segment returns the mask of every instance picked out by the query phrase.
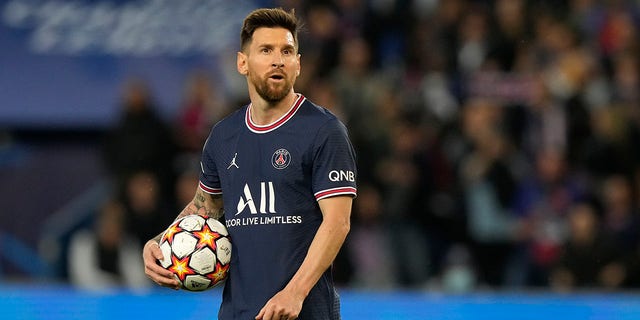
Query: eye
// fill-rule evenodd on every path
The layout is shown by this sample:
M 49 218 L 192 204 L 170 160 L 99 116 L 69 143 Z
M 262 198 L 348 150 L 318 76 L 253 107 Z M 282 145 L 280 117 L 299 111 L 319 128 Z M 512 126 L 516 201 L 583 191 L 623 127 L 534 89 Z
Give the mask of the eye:
M 261 49 L 260 52 L 266 54 L 270 53 L 272 51 L 270 50 L 272 49 L 268 48 L 265 47 Z

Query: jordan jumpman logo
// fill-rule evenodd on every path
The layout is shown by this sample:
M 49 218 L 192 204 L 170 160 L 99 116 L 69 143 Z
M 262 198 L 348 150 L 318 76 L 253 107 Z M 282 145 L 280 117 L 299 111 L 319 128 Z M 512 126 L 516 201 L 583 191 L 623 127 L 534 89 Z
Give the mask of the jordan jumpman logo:
M 236 163 L 236 161 L 237 153 L 235 153 L 233 158 L 230 164 L 227 168 L 228 169 L 229 169 L 233 166 L 234 166 L 239 169 L 239 167 Z

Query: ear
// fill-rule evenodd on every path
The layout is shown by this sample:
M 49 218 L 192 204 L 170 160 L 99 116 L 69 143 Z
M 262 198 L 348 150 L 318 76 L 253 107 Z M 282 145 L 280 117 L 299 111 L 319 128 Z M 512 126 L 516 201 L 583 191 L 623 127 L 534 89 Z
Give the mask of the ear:
M 237 71 L 241 74 L 246 76 L 248 74 L 247 57 L 244 53 L 240 52 L 237 52 Z
M 299 76 L 301 72 L 301 54 L 297 54 L 297 60 L 296 58 L 297 62 L 296 71 L 296 76 Z

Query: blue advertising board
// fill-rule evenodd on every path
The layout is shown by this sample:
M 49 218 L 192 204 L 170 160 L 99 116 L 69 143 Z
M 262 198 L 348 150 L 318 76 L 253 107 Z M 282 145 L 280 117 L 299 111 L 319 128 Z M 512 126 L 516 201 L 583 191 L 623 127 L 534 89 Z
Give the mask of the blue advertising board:
M 640 300 L 637 293 L 588 293 L 561 294 L 548 292 L 480 292 L 459 295 L 436 292 L 408 292 L 398 291 L 378 292 L 346 290 L 341 289 L 341 314 L 344 319 L 414 320 L 433 319 L 462 320 L 510 320 L 514 319 L 527 320 L 553 319 L 572 320 L 634 320 L 640 318 Z M 221 300 L 222 290 L 218 288 L 206 292 L 196 293 L 157 288 L 148 292 L 134 292 L 123 290 L 115 290 L 103 292 L 87 292 L 64 286 L 0 286 L 0 318 L 7 319 L 39 320 L 76 319 L 215 319 Z

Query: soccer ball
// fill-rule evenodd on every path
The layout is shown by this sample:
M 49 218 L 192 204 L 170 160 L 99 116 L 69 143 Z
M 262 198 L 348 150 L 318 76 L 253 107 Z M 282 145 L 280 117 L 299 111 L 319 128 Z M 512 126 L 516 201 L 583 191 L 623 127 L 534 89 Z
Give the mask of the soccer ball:
M 172 271 L 181 284 L 182 288 L 191 291 L 202 291 L 212 288 L 227 278 L 231 256 L 232 246 L 226 227 L 218 220 L 202 215 L 189 215 L 177 220 L 168 227 L 161 237 L 160 245 L 164 258 L 160 263 L 165 269 Z

